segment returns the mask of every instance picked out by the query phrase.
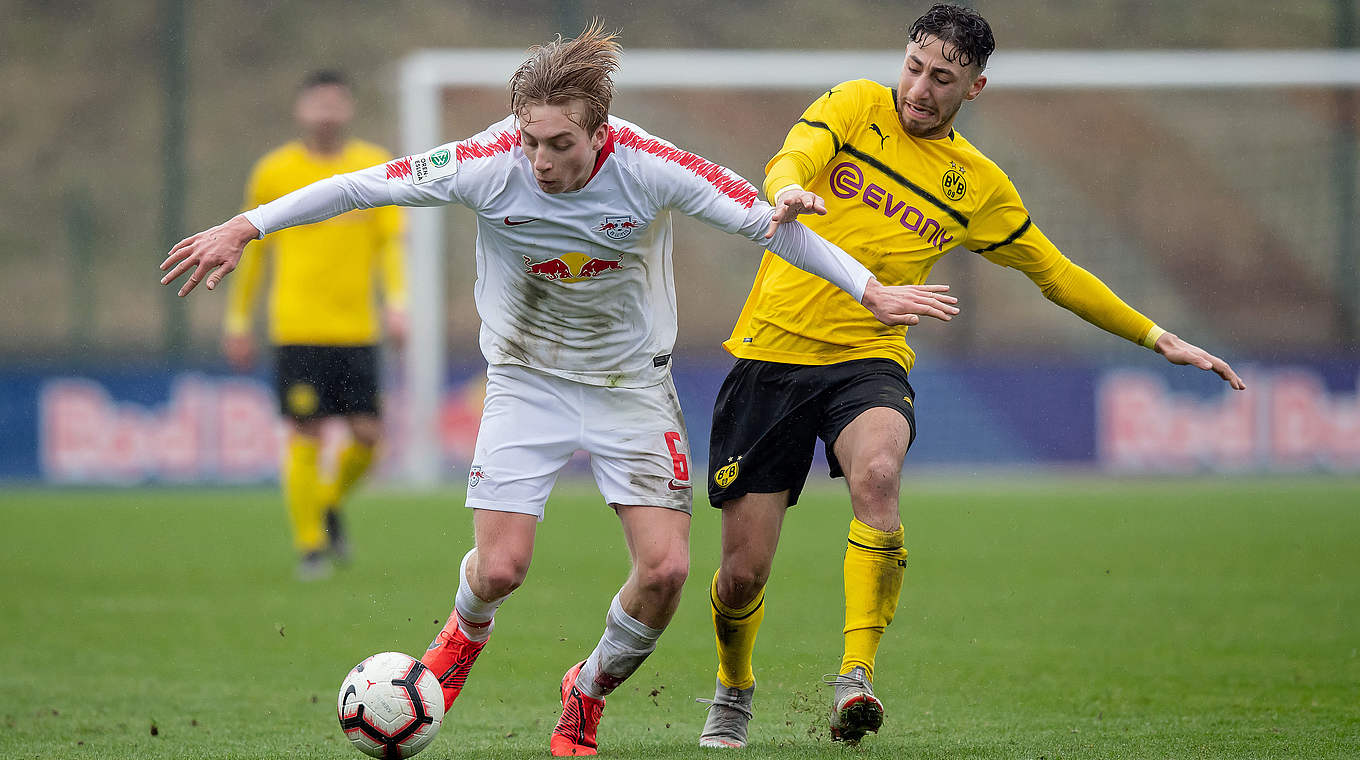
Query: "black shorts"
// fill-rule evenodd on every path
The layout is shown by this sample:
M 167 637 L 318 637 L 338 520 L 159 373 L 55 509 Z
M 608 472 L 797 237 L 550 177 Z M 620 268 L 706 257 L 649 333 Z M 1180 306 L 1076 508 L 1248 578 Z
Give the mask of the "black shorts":
M 283 415 L 299 421 L 335 415 L 378 414 L 378 348 L 372 345 L 352 346 L 276 345 L 276 387 Z
M 815 436 L 823 440 L 832 478 L 844 475 L 832 449 L 834 442 L 847 425 L 868 408 L 885 407 L 896 409 L 907 419 L 915 439 L 914 394 L 902 365 L 888 359 L 865 359 L 820 366 L 798 365 L 738 359 L 720 390 L 715 405 L 710 441 L 708 490 L 710 502 L 715 507 L 749 493 L 774 493 L 789 490 L 789 506 L 795 505 L 804 485 L 814 456 Z

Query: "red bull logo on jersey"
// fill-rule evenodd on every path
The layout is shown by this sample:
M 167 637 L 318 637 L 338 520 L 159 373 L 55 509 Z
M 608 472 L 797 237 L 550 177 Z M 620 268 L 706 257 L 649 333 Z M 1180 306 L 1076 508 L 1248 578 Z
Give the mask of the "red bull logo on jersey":
M 943 252 L 955 238 L 943 228 L 940 222 L 927 216 L 918 208 L 907 203 L 904 198 L 896 197 L 886 188 L 871 182 L 866 184 L 863 170 L 856 163 L 842 162 L 833 168 L 829 178 L 832 194 L 841 199 L 857 198 L 866 205 L 881 212 L 890 219 L 897 219 L 904 229 L 915 233 Z
M 526 273 L 548 280 L 567 282 L 577 282 L 596 277 L 608 271 L 623 269 L 621 260 L 595 258 L 579 252 L 567 252 L 558 257 L 537 262 L 527 256 L 523 256 Z
M 621 240 L 630 236 L 635 229 L 639 229 L 645 225 L 635 217 L 627 215 L 619 216 L 606 216 L 601 225 L 594 230 L 604 232 L 607 237 L 616 240 Z

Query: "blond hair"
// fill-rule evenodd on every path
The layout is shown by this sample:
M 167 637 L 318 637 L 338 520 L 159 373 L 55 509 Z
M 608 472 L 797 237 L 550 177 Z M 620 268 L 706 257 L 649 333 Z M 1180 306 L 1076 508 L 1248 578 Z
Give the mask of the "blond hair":
M 522 122 L 530 106 L 547 104 L 560 105 L 579 99 L 585 104 L 585 111 L 578 124 L 591 134 L 606 122 L 614 90 L 612 75 L 618 70 L 621 48 L 617 41 L 618 32 L 605 32 L 603 20 L 595 18 L 577 38 L 565 41 L 560 35 L 547 44 L 534 46 L 529 51 L 529 56 L 510 79 L 511 110 Z

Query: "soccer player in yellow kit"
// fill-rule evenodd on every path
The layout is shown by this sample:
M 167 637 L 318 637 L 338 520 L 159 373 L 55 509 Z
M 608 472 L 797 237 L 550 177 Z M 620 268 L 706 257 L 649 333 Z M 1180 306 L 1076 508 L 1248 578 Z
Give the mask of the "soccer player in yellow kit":
M 283 492 L 300 561 L 297 575 L 304 580 L 324 577 L 331 571 L 330 559 L 347 560 L 348 549 L 340 517 L 341 502 L 370 467 L 381 435 L 378 392 L 378 345 L 382 332 L 375 300 L 376 280 L 382 280 L 388 333 L 399 343 L 405 336 L 405 290 L 400 210 L 394 206 L 351 212 L 324 222 L 282 230 L 254 244 L 266 255 L 244 256 L 230 292 L 225 321 L 224 352 L 232 366 L 246 370 L 253 362 L 255 349 L 251 336 L 251 313 L 268 265 L 272 270 L 269 335 L 276 352 L 276 383 L 282 412 L 291 423 L 281 475 Z M 347 78 L 335 71 L 317 71 L 304 79 L 293 109 L 301 137 L 267 154 L 253 167 L 244 207 L 253 208 L 321 179 L 383 163 L 392 157 L 378 146 L 345 136 L 355 108 Z M 322 420 L 337 415 L 345 417 L 351 434 L 328 478 L 320 475 L 319 450 Z
M 853 515 L 844 562 L 845 601 L 844 652 L 838 673 L 827 678 L 834 688 L 830 725 L 833 738 L 853 742 L 880 728 L 884 709 L 872 690 L 876 651 L 898 603 L 907 558 L 898 502 L 902 463 L 914 433 L 913 391 L 906 379 L 915 357 L 904 339 L 906 327 L 885 327 L 862 315 L 845 295 L 767 254 L 726 348 L 738 358 L 716 401 L 710 448 L 709 500 L 722 510 L 722 561 L 709 590 L 719 658 L 717 689 L 699 743 L 711 747 L 745 746 L 755 683 L 751 663 L 755 637 L 764 613 L 764 593 L 786 508 L 796 503 L 811 464 L 815 436 L 824 440 L 832 476 L 846 476 Z M 1024 273 L 1052 301 L 1103 329 L 1162 354 L 1168 361 L 1214 371 L 1239 391 L 1245 386 L 1227 363 L 1182 340 L 1124 303 L 1102 281 L 1064 257 L 1034 224 L 1008 176 L 951 127 L 962 102 L 978 97 L 987 80 L 981 73 L 994 46 L 991 28 L 975 10 L 939 3 L 912 25 L 898 86 L 894 89 L 863 79 L 833 86 L 806 110 L 766 169 L 765 192 L 778 210 L 770 227 L 808 213 L 803 222 L 860 260 L 885 284 L 922 284 L 938 259 L 957 245 Z

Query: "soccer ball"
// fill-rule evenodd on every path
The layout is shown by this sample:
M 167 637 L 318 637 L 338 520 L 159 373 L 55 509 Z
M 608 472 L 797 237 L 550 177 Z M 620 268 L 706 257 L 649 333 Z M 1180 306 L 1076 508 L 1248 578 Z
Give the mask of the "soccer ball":
M 385 652 L 370 656 L 354 667 L 341 684 L 338 700 L 339 723 L 345 734 L 358 749 L 373 757 L 394 760 L 411 757 L 427 746 L 438 733 L 445 712 L 441 686 L 436 676 L 418 660 L 399 652 Z

